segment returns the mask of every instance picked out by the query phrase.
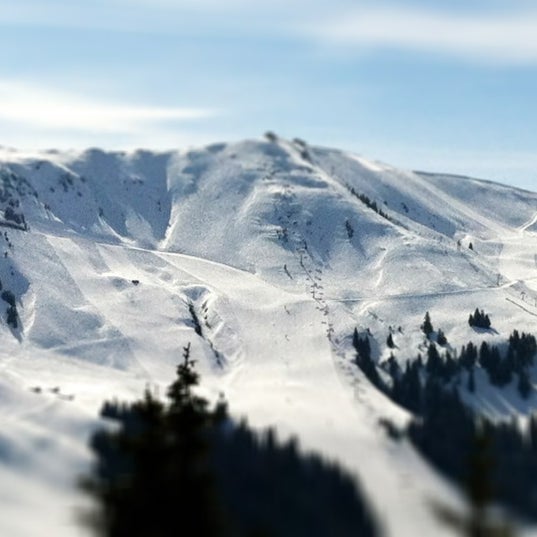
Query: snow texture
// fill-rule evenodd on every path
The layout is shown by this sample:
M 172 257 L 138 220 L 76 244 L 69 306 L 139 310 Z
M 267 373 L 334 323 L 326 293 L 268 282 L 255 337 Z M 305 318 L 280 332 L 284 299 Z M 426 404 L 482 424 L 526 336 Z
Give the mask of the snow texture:
M 88 502 L 76 489 L 76 478 L 92 464 L 86 440 L 98 424 L 98 409 L 105 398 L 137 398 L 148 385 L 163 392 L 173 379 L 183 346 L 191 342 L 205 395 L 213 399 L 223 392 L 236 416 L 245 415 L 254 427 L 276 426 L 283 436 L 297 435 L 304 449 L 319 451 L 359 476 L 389 536 L 450 535 L 435 520 L 429 504 L 435 499 L 460 507 L 461 496 L 407 445 L 390 442 L 377 420 L 387 417 L 402 425 L 409 416 L 372 387 L 354 365 L 351 338 L 354 327 L 372 332 L 374 358 L 382 363 L 392 351 L 384 344 L 391 328 L 401 365 L 424 348 L 419 327 L 427 310 L 455 349 L 470 340 L 502 342 L 514 327 L 533 332 L 537 315 L 537 194 L 471 178 L 403 171 L 341 151 L 278 140 L 218 144 L 190 151 L 120 153 L 93 149 L 83 152 L 25 154 L 10 150 L 0 151 L 0 282 L 15 297 L 16 323 L 6 323 L 7 302 L 1 300 L 0 401 L 2 405 L 0 443 L 0 534 L 13 537 L 87 535 L 76 515 Z M 476 395 L 467 400 L 494 418 L 528 413 L 537 405 L 536 395 L 524 402 L 513 387 L 491 390 L 478 374 Z M 477 332 L 466 321 L 476 306 L 491 314 L 494 330 Z

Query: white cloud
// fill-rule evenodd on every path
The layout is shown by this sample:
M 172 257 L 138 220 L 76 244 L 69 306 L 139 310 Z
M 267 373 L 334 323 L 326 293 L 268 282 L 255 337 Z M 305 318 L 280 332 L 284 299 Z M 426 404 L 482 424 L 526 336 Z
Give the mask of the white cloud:
M 101 146 L 120 149 L 128 149 L 136 147 L 175 147 L 207 142 L 211 139 L 205 132 L 213 124 L 208 120 L 224 115 L 222 111 L 204 108 L 131 105 L 85 97 L 77 94 L 38 86 L 25 82 L 0 80 L 0 145 L 30 149 L 56 148 L 61 149 Z
M 277 37 L 282 36 L 303 39 L 313 38 L 325 43 L 348 46 L 365 50 L 384 48 L 442 54 L 468 60 L 493 63 L 537 63 L 537 7 L 526 0 L 496 0 L 489 5 L 484 1 L 472 10 L 408 7 L 403 7 L 394 0 L 336 0 L 330 3 L 323 0 L 190 0 L 93 0 L 89 3 L 78 0 L 20 0 L 16 2 L 0 0 L 0 24 L 20 26 L 81 28 L 183 36 L 187 35 L 248 37 L 261 35 Z
M 301 33 L 328 43 L 365 48 L 378 48 L 403 49 L 428 53 L 435 52 L 467 59 L 484 61 L 494 63 L 537 63 L 537 11 L 510 13 L 450 13 L 431 10 L 407 9 L 392 7 L 354 10 L 343 15 L 321 21 L 314 20 L 301 26 Z
M 46 129 L 52 131 L 83 131 L 119 133 L 130 133 L 167 123 L 206 119 L 217 115 L 218 111 L 202 108 L 139 106 L 100 101 L 72 94 L 12 81 L 0 81 L 0 120 L 24 127 Z

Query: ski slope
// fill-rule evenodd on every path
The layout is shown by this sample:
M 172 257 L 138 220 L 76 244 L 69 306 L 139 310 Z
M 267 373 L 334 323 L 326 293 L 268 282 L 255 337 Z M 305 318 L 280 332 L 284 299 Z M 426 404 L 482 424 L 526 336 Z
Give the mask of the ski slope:
M 86 535 L 75 514 L 88 501 L 76 491 L 76 479 L 91 463 L 86 440 L 99 423 L 97 411 L 105 398 L 136 398 L 148 385 L 162 393 L 173 378 L 184 344 L 191 343 L 205 394 L 214 400 L 223 392 L 235 416 L 246 416 L 254 427 L 276 426 L 282 436 L 297 435 L 304 449 L 319 451 L 358 475 L 388 535 L 451 535 L 435 521 L 429 503 L 435 499 L 461 507 L 460 495 L 428 466 L 407 443 L 393 444 L 377 421 L 385 417 L 403 425 L 409 416 L 374 389 L 352 363 L 351 335 L 355 327 L 372 332 L 374 357 L 381 362 L 392 352 L 384 344 L 392 326 L 401 365 L 424 349 L 419 327 L 427 310 L 454 348 L 470 341 L 505 339 L 514 327 L 532 332 L 537 314 L 537 194 L 474 179 L 403 171 L 339 151 L 280 140 L 219 144 L 186 151 L 114 153 L 94 149 L 83 152 L 25 154 L 14 151 L 0 152 L 0 232 L 0 281 L 16 298 L 19 326 L 0 324 L 0 403 L 3 407 L 0 440 L 0 493 L 4 505 L 0 521 L 2 536 Z M 528 413 L 536 405 L 535 396 L 523 402 L 512 385 L 501 391 L 487 389 L 484 378 L 477 377 L 478 391 L 470 403 L 496 417 Z M 475 333 L 466 318 L 477 306 L 491 313 L 495 333 Z M 357 197 L 357 193 L 376 203 L 381 215 Z M 200 321 L 202 336 L 195 332 L 191 309 Z

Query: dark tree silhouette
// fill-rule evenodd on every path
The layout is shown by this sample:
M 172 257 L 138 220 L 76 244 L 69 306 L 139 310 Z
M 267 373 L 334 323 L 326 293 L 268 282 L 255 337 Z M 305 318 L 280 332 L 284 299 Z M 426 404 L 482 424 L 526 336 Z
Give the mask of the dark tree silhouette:
M 437 335 L 437 343 L 442 346 L 446 345 L 447 343 L 447 339 L 444 332 L 440 329 L 439 328 Z
M 469 459 L 467 478 L 464 487 L 469 507 L 468 513 L 461 513 L 442 505 L 434 504 L 435 511 L 440 520 L 454 529 L 464 537 L 513 537 L 513 530 L 508 524 L 492 514 L 490 507 L 495 498 L 494 487 L 492 480 L 492 473 L 494 466 L 491 453 L 491 438 L 488 431 L 478 429 L 474 438 L 472 450 Z
M 423 331 L 427 338 L 429 338 L 430 334 L 432 333 L 434 329 L 430 318 L 429 312 L 426 312 L 425 316 L 424 321 L 421 326 L 421 330 Z
M 244 421 L 237 425 L 229 417 L 226 405 L 221 402 L 212 408 L 194 390 L 199 381 L 188 345 L 183 350 L 183 360 L 177 369 L 177 377 L 168 390 L 168 404 L 163 404 L 147 390 L 143 400 L 131 404 L 106 402 L 101 413 L 118 421 L 120 428 L 99 430 L 92 438 L 91 446 L 98 459 L 93 473 L 83 479 L 82 485 L 100 504 L 89 522 L 99 535 L 110 537 L 175 537 L 179 535 L 234 537 L 272 536 L 276 537 L 351 536 L 376 537 L 378 529 L 367 503 L 353 479 L 337 466 L 313 455 L 305 456 L 300 453 L 295 440 L 280 445 L 272 429 L 261 435 L 253 432 Z
M 491 325 L 491 321 L 487 313 L 486 315 L 483 310 L 480 311 L 477 307 L 475 312 L 469 316 L 468 322 L 470 326 L 475 327 L 486 329 L 489 329 Z

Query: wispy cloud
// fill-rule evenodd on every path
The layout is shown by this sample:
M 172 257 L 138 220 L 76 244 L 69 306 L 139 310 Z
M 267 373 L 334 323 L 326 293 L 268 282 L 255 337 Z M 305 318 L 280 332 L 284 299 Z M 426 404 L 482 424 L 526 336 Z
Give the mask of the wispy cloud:
M 77 0 L 23 0 L 3 6 L 0 0 L 0 24 L 18 26 L 52 27 L 123 31 L 164 35 L 186 36 L 279 37 L 298 39 L 315 39 L 321 42 L 369 50 L 388 49 L 441 54 L 469 61 L 510 64 L 517 63 L 537 64 L 537 8 L 526 1 L 516 0 L 478 3 L 473 9 L 421 7 L 407 3 L 405 7 L 393 0 L 334 0 L 329 4 L 321 0 L 166 0 L 94 0 L 88 3 Z
M 126 149 L 140 146 L 157 147 L 172 147 L 205 142 L 211 139 L 205 133 L 213 118 L 224 115 L 223 110 L 189 107 L 171 107 L 127 104 L 92 98 L 74 93 L 47 88 L 25 82 L 0 80 L 0 145 L 16 146 L 29 149 L 42 148 L 82 148 L 95 145 Z
M 473 61 L 477 60 L 493 63 L 537 63 L 537 10 L 495 13 L 483 12 L 444 12 L 428 9 L 404 9 L 396 7 L 383 7 L 354 10 L 330 19 L 314 20 L 301 26 L 301 33 L 327 43 L 354 47 L 398 49 L 430 53 L 439 53 Z
M 0 81 L 0 120 L 7 121 L 29 127 L 45 128 L 51 130 L 93 131 L 114 132 L 120 133 L 138 131 L 160 124 L 174 122 L 182 122 L 209 118 L 217 115 L 219 111 L 202 108 L 139 106 L 105 102 L 77 95 L 12 81 Z

